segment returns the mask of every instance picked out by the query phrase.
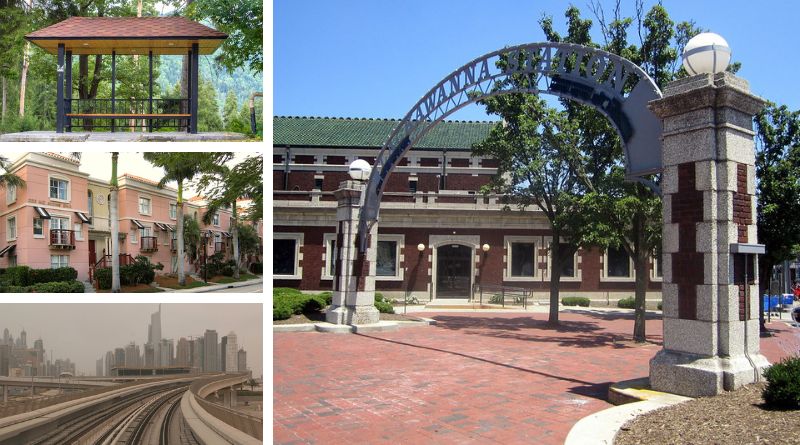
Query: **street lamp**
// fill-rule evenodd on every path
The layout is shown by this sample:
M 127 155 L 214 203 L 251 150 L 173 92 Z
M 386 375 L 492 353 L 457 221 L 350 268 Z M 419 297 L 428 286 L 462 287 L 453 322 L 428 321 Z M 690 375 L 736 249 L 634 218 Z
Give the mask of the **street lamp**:
M 349 169 L 349 174 L 352 179 L 358 181 L 365 181 L 369 176 L 371 172 L 371 168 L 370 164 L 366 161 L 362 159 L 357 159 L 350 164 Z
M 690 75 L 703 74 L 712 74 L 725 71 L 731 59 L 731 50 L 726 40 L 719 35 L 714 33 L 702 33 L 697 35 L 688 41 L 685 47 L 682 55 L 683 61 L 683 66 Z

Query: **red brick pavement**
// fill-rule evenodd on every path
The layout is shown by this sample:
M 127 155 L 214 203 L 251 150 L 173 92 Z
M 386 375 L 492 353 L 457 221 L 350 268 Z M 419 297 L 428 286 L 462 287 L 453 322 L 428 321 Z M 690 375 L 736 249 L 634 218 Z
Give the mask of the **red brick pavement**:
M 428 444 L 515 443 L 562 444 L 571 427 L 581 418 L 610 406 L 605 400 L 608 387 L 612 382 L 648 376 L 648 361 L 661 347 L 662 321 L 655 319 L 647 321 L 648 339 L 654 343 L 641 346 L 630 343 L 633 321 L 631 316 L 561 313 L 562 326 L 556 329 L 546 327 L 543 314 L 485 313 L 425 313 L 439 322 L 436 326 L 405 328 L 395 332 L 369 334 L 275 333 L 273 365 L 273 439 L 275 444 L 367 444 L 424 443 Z

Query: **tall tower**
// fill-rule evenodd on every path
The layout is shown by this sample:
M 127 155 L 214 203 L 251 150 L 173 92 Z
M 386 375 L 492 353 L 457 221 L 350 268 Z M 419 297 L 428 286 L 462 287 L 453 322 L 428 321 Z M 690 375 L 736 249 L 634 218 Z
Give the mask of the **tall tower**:
M 246 352 L 242 347 L 238 352 L 238 361 L 237 359 L 238 365 L 238 371 L 241 372 L 245 372 L 247 369 L 247 361 L 246 356 L 247 356 Z
M 234 332 L 230 332 L 227 336 L 227 342 L 223 353 L 225 356 L 225 367 L 223 370 L 228 373 L 234 373 L 239 371 L 238 366 L 238 354 L 237 337 Z
M 10 334 L 8 328 L 5 328 L 3 332 L 3 344 L 9 344 Z
M 147 344 L 150 345 L 153 351 L 153 355 L 154 359 L 152 365 L 155 366 L 167 366 L 160 361 L 161 355 L 160 351 L 161 341 L 161 306 L 159 303 L 158 311 L 151 314 L 151 321 L 148 327 L 148 340 Z
M 27 334 L 25 330 L 24 331 L 24 327 L 20 334 L 20 345 L 22 349 L 27 349 Z
M 182 337 L 178 341 L 176 347 L 176 351 L 175 364 L 179 366 L 191 366 L 191 346 L 189 341 L 186 338 Z
M 206 330 L 204 336 L 204 354 L 203 361 L 204 363 L 203 368 L 205 372 L 214 372 L 218 371 L 218 340 L 217 342 L 218 335 L 215 330 Z

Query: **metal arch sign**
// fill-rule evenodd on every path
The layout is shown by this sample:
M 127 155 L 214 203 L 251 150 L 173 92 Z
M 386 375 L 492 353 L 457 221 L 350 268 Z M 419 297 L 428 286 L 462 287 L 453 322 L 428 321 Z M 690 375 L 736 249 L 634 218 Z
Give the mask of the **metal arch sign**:
M 432 128 L 451 114 L 467 105 L 491 96 L 514 93 L 550 94 L 589 105 L 606 115 L 622 139 L 627 179 L 648 183 L 643 177 L 661 171 L 661 122 L 647 107 L 648 102 L 661 97 L 661 92 L 653 80 L 638 66 L 629 60 L 601 50 L 572 44 L 547 42 L 518 45 L 489 53 L 473 60 L 448 75 L 419 100 L 392 131 L 375 160 L 363 200 L 359 224 L 360 251 L 365 253 L 368 227 L 377 221 L 382 193 L 390 173 L 410 148 Z M 527 87 L 520 87 L 519 83 L 505 82 L 513 76 L 525 76 Z

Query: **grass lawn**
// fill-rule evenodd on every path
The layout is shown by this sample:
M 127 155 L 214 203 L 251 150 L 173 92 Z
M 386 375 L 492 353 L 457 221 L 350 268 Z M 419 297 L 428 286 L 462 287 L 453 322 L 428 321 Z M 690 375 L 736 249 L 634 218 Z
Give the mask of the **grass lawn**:
M 161 289 L 156 288 L 150 286 L 146 284 L 139 284 L 135 286 L 126 285 L 122 285 L 120 292 L 127 293 L 146 293 L 165 292 Z M 96 290 L 97 293 L 111 293 L 110 289 L 106 290 Z
M 245 281 L 259 278 L 259 276 L 247 273 L 240 273 L 239 280 L 232 277 L 222 276 L 221 275 L 212 277 L 207 281 L 219 284 L 227 284 L 237 282 Z
M 181 287 L 178 283 L 178 278 L 164 275 L 156 275 L 155 281 L 157 282 L 159 287 L 163 287 L 173 289 L 188 289 L 205 286 L 207 285 L 202 281 L 197 281 L 190 277 L 191 276 L 186 276 L 186 285 Z

